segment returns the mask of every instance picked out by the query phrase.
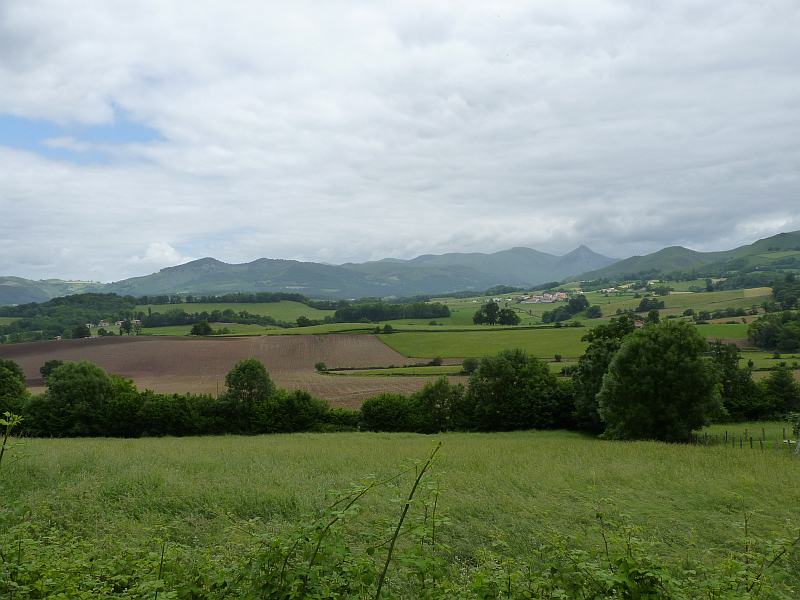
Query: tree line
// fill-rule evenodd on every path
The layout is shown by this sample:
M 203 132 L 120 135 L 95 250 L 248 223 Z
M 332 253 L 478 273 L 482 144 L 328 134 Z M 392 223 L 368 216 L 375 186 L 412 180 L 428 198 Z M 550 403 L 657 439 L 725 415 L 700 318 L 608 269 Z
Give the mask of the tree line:
M 687 441 L 691 432 L 710 422 L 781 418 L 800 409 L 800 388 L 785 364 L 772 372 L 763 382 L 752 381 L 752 364 L 741 368 L 738 348 L 720 343 L 709 345 L 690 323 L 667 321 L 637 329 L 628 315 L 591 329 L 583 338 L 589 345 L 569 378 L 558 378 L 543 361 L 520 350 L 507 350 L 470 363 L 468 384 L 452 383 L 443 377 L 411 395 L 387 393 L 366 400 L 359 411 L 336 409 L 302 391 L 277 390 L 261 362 L 251 359 L 239 363 L 225 376 L 226 391 L 220 396 L 139 392 L 130 380 L 108 374 L 92 363 L 47 363 L 41 368 L 47 391 L 34 397 L 26 391 L 23 372 L 13 361 L 0 361 L 0 412 L 22 413 L 27 434 L 45 436 L 101 436 L 186 435 L 230 433 L 248 434 L 299 431 L 332 431 L 346 429 L 432 433 L 443 431 L 498 431 L 563 428 L 582 430 L 615 439 L 652 439 L 676 442 Z

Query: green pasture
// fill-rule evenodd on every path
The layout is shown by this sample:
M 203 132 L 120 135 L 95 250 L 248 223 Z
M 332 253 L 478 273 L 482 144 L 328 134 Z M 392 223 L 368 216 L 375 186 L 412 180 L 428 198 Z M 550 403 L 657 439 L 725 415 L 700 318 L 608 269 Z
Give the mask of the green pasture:
M 69 565 L 72 549 L 66 539 L 86 540 L 102 556 L 126 556 L 132 552 L 150 553 L 156 571 L 163 540 L 165 573 L 175 574 L 182 564 L 173 558 L 177 551 L 200 562 L 219 552 L 231 559 L 260 543 L 259 535 L 287 533 L 303 518 L 329 503 L 332 490 L 343 490 L 369 474 L 380 480 L 395 473 L 412 460 L 424 457 L 439 440 L 443 444 L 430 478 L 440 491 L 436 514 L 449 519 L 437 529 L 438 540 L 449 548 L 447 568 L 456 573 L 461 564 L 472 561 L 480 548 L 495 546 L 511 557 L 527 557 L 542 540 L 568 539 L 572 549 L 603 553 L 603 533 L 598 516 L 606 523 L 622 523 L 635 528 L 635 537 L 653 544 L 651 552 L 664 561 L 717 561 L 743 539 L 742 526 L 747 513 L 749 534 L 764 539 L 796 537 L 800 502 L 800 459 L 790 453 L 645 442 L 609 442 L 562 431 L 517 433 L 420 435 L 355 433 L 131 439 L 30 439 L 14 446 L 0 473 L 4 506 L 16 507 L 4 513 L 4 527 L 23 520 L 29 524 L 27 537 L 51 545 L 51 552 Z M 354 527 L 388 532 L 401 504 L 396 500 L 411 486 L 408 475 L 395 486 L 380 488 L 364 497 Z M 800 585 L 798 572 L 790 561 L 784 572 L 794 586 Z M 420 506 L 414 502 L 409 519 L 421 519 Z M 16 545 L 5 556 L 17 561 Z
M 238 313 L 244 311 L 252 314 L 272 317 L 278 321 L 293 322 L 300 316 L 305 316 L 310 319 L 323 319 L 327 316 L 332 315 L 336 311 L 328 310 L 320 310 L 295 301 L 281 301 L 272 303 L 194 303 L 138 305 L 134 310 L 145 312 L 149 309 L 156 313 L 165 313 L 171 310 L 179 309 L 189 313 L 211 312 L 215 310 L 223 311 L 228 309 Z
M 736 323 L 732 324 L 722 323 L 712 323 L 708 324 L 698 324 L 696 327 L 699 333 L 708 339 L 746 339 L 747 335 L 748 325 L 743 323 Z
M 566 357 L 576 357 L 582 354 L 587 343 L 581 341 L 581 337 L 587 333 L 588 328 L 555 328 L 522 330 L 518 329 L 494 330 L 486 328 L 482 331 L 448 332 L 411 332 L 380 335 L 380 339 L 389 346 L 404 355 L 411 357 L 433 357 L 440 356 L 444 358 L 463 357 L 476 357 L 490 355 L 509 348 L 522 348 L 532 355 L 544 358 L 552 358 L 556 353 Z
M 16 317 L 0 317 L 0 326 L 8 325 L 19 319 Z

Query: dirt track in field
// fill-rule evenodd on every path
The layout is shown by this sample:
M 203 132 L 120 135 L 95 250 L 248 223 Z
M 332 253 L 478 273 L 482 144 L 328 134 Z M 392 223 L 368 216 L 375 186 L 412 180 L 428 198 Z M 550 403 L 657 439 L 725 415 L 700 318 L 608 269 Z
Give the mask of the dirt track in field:
M 431 377 L 351 377 L 318 374 L 315 370 L 315 364 L 322 361 L 329 367 L 375 367 L 400 366 L 417 362 L 396 352 L 371 335 L 339 335 L 304 335 L 213 338 L 161 337 L 116 337 L 40 342 L 0 346 L 0 358 L 10 358 L 20 364 L 25 371 L 29 387 L 36 389 L 44 385 L 38 370 L 44 362 L 51 359 L 92 361 L 110 372 L 132 379 L 140 389 L 150 389 L 162 393 L 185 392 L 215 394 L 224 391 L 224 376 L 237 361 L 255 357 L 263 362 L 278 386 L 290 389 L 304 389 L 336 406 L 357 407 L 366 398 L 385 391 L 410 392 L 420 389 Z

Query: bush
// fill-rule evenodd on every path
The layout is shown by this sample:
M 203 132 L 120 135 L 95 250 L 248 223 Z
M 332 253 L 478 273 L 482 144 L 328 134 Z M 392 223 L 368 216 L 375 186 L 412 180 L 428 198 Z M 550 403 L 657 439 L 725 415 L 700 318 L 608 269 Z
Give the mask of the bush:
M 71 337 L 75 339 L 83 338 L 87 338 L 91 337 L 91 333 L 89 328 L 85 325 L 78 325 L 73 328 L 72 331 Z
M 453 406 L 460 404 L 464 394 L 464 389 L 461 384 L 451 385 L 445 377 L 441 377 L 434 382 L 427 383 L 422 390 L 414 394 L 411 399 L 412 407 L 417 417 L 415 421 L 415 431 L 422 433 L 435 433 L 450 430 L 452 427 L 451 418 Z
M 462 369 L 465 374 L 470 375 L 478 368 L 479 363 L 478 359 L 474 358 L 465 358 L 462 363 Z
M 213 334 L 213 329 L 207 320 L 203 320 L 193 325 L 190 331 L 190 335 L 197 336 L 208 336 Z
M 401 394 L 391 393 L 384 393 L 368 399 L 361 406 L 361 428 L 365 430 L 394 432 L 415 431 L 418 423 L 414 408 L 414 404 L 410 398 Z
M 434 366 L 441 366 L 443 363 L 443 358 L 439 356 L 435 356 L 429 363 L 429 365 Z
M 800 385 L 795 381 L 792 370 L 784 363 L 780 363 L 761 384 L 766 404 L 771 410 L 771 416 L 782 417 L 793 412 L 800 411 Z
M 64 363 L 64 361 L 56 359 L 52 359 L 47 361 L 40 367 L 39 371 L 45 381 L 53 371 Z
M 317 362 L 315 365 L 315 370 L 318 372 L 323 372 L 327 371 L 327 367 L 325 363 L 323 362 Z

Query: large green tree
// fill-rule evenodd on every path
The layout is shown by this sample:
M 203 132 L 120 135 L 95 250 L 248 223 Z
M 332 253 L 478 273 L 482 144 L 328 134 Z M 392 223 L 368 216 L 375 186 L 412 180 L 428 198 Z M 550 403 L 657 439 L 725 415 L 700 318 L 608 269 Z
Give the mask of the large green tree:
M 13 361 L 0 361 L 0 415 L 8 411 L 15 414 L 19 414 L 24 403 L 28 397 L 24 374 Z
M 777 417 L 782 417 L 791 412 L 800 411 L 800 385 L 795 381 L 792 370 L 783 362 L 773 369 L 769 376 L 762 383 L 764 395 L 767 403 L 772 410 L 772 414 Z
M 580 358 L 573 379 L 575 398 L 575 423 L 580 429 L 600 434 L 604 429 L 604 424 L 599 412 L 599 402 L 597 396 L 602 386 L 603 379 L 614 356 L 619 349 L 625 337 L 635 330 L 633 318 L 627 316 L 611 319 L 608 324 L 596 326 L 581 339 L 590 343 L 584 353 Z
M 545 363 L 521 350 L 516 349 L 501 352 L 494 356 L 483 358 L 477 369 L 470 378 L 466 401 L 469 406 L 470 420 L 473 428 L 485 431 L 493 431 L 538 428 L 551 428 L 564 425 L 564 421 L 572 411 L 571 400 Z
M 657 325 L 650 325 L 628 336 L 611 362 L 598 397 L 600 404 L 600 414 L 606 425 L 606 435 L 619 439 L 648 439 L 678 442 L 688 440 L 690 433 L 705 424 L 721 411 L 716 372 L 710 361 L 703 358 L 709 346 L 693 325 L 681 322 L 666 321 Z

